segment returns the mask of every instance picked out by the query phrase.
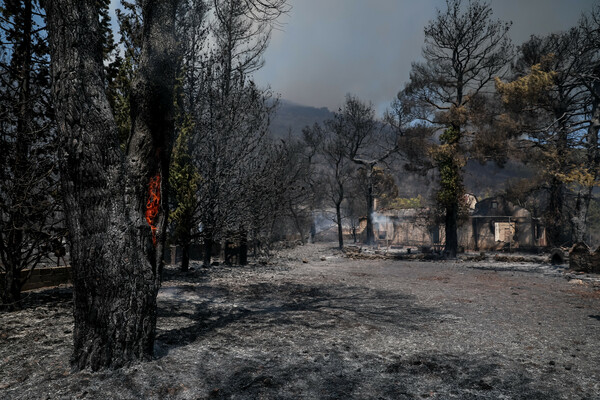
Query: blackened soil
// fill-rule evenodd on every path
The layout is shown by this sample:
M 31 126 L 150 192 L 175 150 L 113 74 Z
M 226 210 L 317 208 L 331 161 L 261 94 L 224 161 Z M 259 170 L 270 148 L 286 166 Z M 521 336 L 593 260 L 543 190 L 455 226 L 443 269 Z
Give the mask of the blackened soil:
M 600 399 L 600 290 L 591 283 L 581 279 L 567 280 L 558 270 L 549 275 L 544 268 L 522 265 L 485 268 L 475 262 L 412 262 L 388 260 L 350 260 L 328 245 L 309 245 L 285 251 L 266 266 L 197 268 L 184 274 L 174 269 L 167 270 L 160 298 L 155 360 L 112 371 L 70 373 L 69 361 L 73 325 L 69 287 L 28 293 L 24 311 L 0 314 L 0 398 L 45 399 L 297 399 Z

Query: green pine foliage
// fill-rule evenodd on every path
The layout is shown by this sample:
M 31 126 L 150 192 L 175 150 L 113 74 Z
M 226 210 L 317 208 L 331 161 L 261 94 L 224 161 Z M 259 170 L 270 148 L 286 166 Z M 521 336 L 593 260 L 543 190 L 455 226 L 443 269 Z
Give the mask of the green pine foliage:
M 438 204 L 443 207 L 451 206 L 456 203 L 457 199 L 460 199 L 464 193 L 464 188 L 462 180 L 462 168 L 464 165 L 464 161 L 459 155 L 457 148 L 457 144 L 460 139 L 460 134 L 458 129 L 454 127 L 448 127 L 440 136 L 441 145 L 434 151 L 434 159 L 438 167 L 440 178 L 440 188 L 436 196 Z
M 174 202 L 174 207 L 170 214 L 170 221 L 174 227 L 173 235 L 173 239 L 176 243 L 183 244 L 187 244 L 191 235 L 197 227 L 193 226 L 197 209 L 197 200 L 198 188 L 201 180 L 201 176 L 192 161 L 190 154 L 190 147 L 189 143 L 194 131 L 194 124 L 188 114 L 181 119 L 178 128 L 179 134 L 173 149 L 170 170 L 169 183 L 173 194 Z

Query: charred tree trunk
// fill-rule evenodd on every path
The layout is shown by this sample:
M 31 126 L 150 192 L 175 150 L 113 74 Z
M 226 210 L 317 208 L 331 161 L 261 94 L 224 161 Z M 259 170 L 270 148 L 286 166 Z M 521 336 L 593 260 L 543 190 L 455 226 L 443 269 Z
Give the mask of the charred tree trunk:
M 442 205 L 445 212 L 445 242 L 444 255 L 448 258 L 456 258 L 458 250 L 458 217 L 460 206 L 460 198 L 464 193 L 462 182 L 462 170 L 460 160 L 458 145 L 461 139 L 461 126 L 458 124 L 451 124 L 440 137 L 441 141 L 443 145 L 436 156 L 440 178 L 440 190 L 437 195 L 438 204 Z M 457 99 L 462 100 L 462 92 L 460 84 Z
M 238 247 L 239 255 L 239 264 L 243 266 L 248 264 L 248 234 L 246 230 L 242 229 L 239 233 L 239 249 Z
M 563 183 L 558 178 L 553 177 L 550 183 L 548 207 L 545 214 L 547 236 L 549 245 L 554 247 L 562 245 L 563 227 L 563 217 L 562 213 L 563 205 Z
M 255 227 L 252 231 L 252 253 L 254 258 L 256 259 L 258 255 L 258 245 L 257 230 Z
M 193 242 L 193 238 L 191 232 L 192 228 L 189 225 L 193 218 L 189 217 L 179 222 L 181 224 L 175 229 L 176 244 L 180 246 L 182 251 L 182 256 L 180 268 L 180 271 L 185 272 L 189 270 L 190 254 L 190 248 Z
M 335 206 L 336 210 L 336 219 L 338 231 L 338 237 L 339 249 L 343 249 L 343 232 L 342 225 L 341 208 L 341 204 L 340 202 L 336 202 Z
M 4 286 L 0 295 L 0 300 L 2 300 L 1 307 L 9 310 L 17 310 L 21 308 L 20 299 L 22 284 L 20 277 L 20 270 L 11 265 L 5 266 L 6 270 L 4 282 Z
M 167 213 L 167 189 L 170 146 L 173 129 L 173 89 L 175 80 L 174 23 L 177 0 L 143 2 L 143 44 L 132 96 L 132 130 L 126 154 L 120 151 L 118 132 L 105 92 L 98 1 L 50 0 L 47 5 L 53 88 L 61 140 L 60 160 L 63 198 L 70 243 L 74 288 L 74 345 L 72 361 L 74 369 L 116 367 L 153 357 L 156 321 L 156 297 L 160 284 Z
M 546 211 L 546 219 L 549 244 L 555 247 L 571 243 L 573 240 L 573 235 L 567 232 L 567 226 L 571 218 L 566 212 L 564 205 L 565 203 L 565 185 L 563 181 L 556 176 L 552 176 L 550 180 L 549 197 L 548 207 Z M 568 129 L 564 124 L 561 119 L 565 112 L 563 108 L 559 108 L 555 114 L 556 119 L 561 121 L 556 139 L 557 167 L 558 172 L 566 171 L 568 166 L 569 148 Z
M 446 237 L 444 254 L 448 258 L 456 258 L 457 254 L 458 246 L 458 236 L 457 232 L 458 228 L 457 224 L 458 214 L 458 204 L 451 204 L 446 207 L 445 224 L 445 233 Z
M 235 256 L 235 243 L 229 238 L 224 241 L 223 246 L 223 260 L 225 264 L 230 266 L 234 264 Z
M 312 213 L 312 218 L 311 222 L 310 229 L 309 243 L 315 243 L 316 237 L 316 225 L 315 220 L 314 213 Z
M 190 256 L 189 252 L 190 250 L 190 245 L 189 241 L 182 245 L 182 258 L 180 271 L 185 272 L 189 270 L 189 266 Z
M 373 222 L 374 205 L 373 186 L 373 165 L 368 172 L 367 204 L 366 229 L 366 244 L 370 246 L 375 244 L 375 240 Z

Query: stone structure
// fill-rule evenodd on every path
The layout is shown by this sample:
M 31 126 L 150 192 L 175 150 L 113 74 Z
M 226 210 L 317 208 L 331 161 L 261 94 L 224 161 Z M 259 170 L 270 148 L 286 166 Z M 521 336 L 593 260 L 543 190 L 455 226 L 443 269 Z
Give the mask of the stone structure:
M 469 226 L 463 226 L 463 230 L 468 231 L 468 235 L 464 235 L 466 240 L 461 244 L 466 248 L 477 250 L 491 250 L 514 249 L 527 250 L 547 246 L 545 230 L 539 218 L 535 218 L 529 210 L 515 205 L 506 200 L 502 195 L 485 199 L 477 203 L 473 212 L 470 216 Z
M 501 196 L 493 197 L 477 202 L 474 196 L 469 197 L 469 220 L 459 227 L 458 236 L 460 248 L 478 251 L 483 250 L 530 250 L 547 246 L 545 228 L 541 223 L 540 219 L 533 216 L 529 210 L 516 206 Z M 410 246 L 426 246 L 441 247 L 445 240 L 444 225 L 434 223 L 429 209 L 420 209 L 388 210 L 380 210 L 373 215 L 375 236 L 379 245 Z M 361 218 L 360 231 L 364 230 L 365 221 Z

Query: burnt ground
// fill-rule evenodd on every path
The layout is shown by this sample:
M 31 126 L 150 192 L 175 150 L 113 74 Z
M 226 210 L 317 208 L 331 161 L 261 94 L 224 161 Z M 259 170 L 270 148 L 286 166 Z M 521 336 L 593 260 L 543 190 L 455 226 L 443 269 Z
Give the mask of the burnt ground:
M 69 361 L 72 328 L 71 290 L 67 287 L 29 292 L 24 311 L 0 314 L 0 399 L 169 399 L 298 399 L 600 399 L 600 279 L 583 276 L 570 280 L 561 267 L 521 263 L 435 262 L 380 260 L 348 260 L 329 245 L 307 245 L 281 253 L 265 266 L 198 268 L 186 274 L 168 268 L 159 297 L 159 315 L 155 360 L 114 371 L 70 373 Z

